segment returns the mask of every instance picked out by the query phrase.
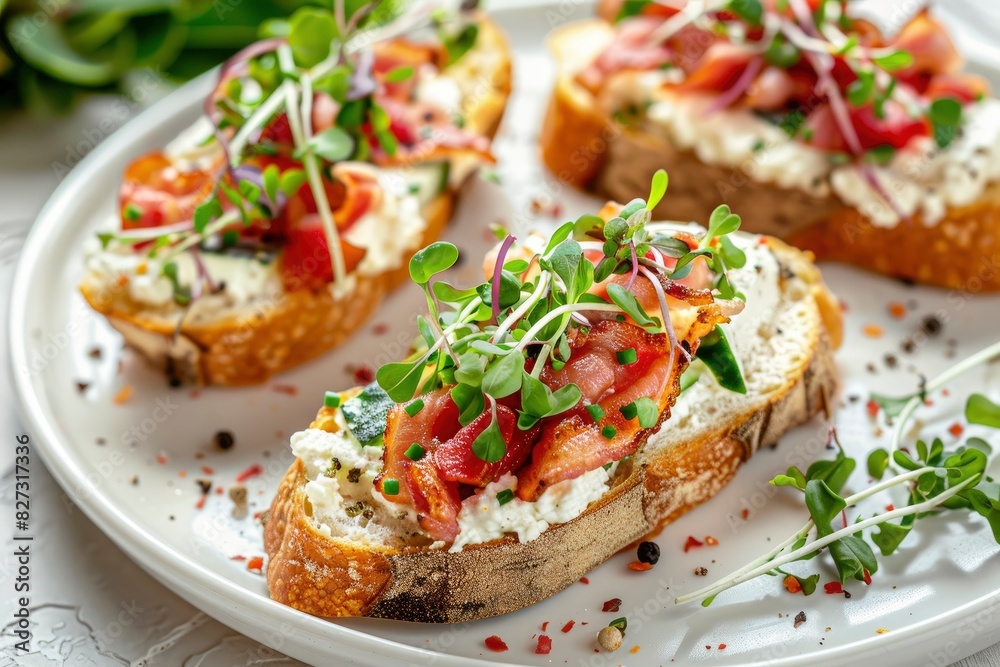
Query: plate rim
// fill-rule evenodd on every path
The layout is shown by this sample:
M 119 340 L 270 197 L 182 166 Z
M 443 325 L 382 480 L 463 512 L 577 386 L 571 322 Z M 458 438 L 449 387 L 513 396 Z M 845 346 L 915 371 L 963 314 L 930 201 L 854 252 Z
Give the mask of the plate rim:
M 191 559 L 152 532 L 143 529 L 98 488 L 81 498 L 73 482 L 88 473 L 61 452 L 73 452 L 72 438 L 62 437 L 42 399 L 44 381 L 35 381 L 19 369 L 27 368 L 30 336 L 27 326 L 29 286 L 40 267 L 39 259 L 54 231 L 80 224 L 71 213 L 74 195 L 86 186 L 89 176 L 120 153 L 137 127 L 164 125 L 197 101 L 196 93 L 218 74 L 215 67 L 154 103 L 97 146 L 60 182 L 39 213 L 26 240 L 14 272 L 8 322 L 8 348 L 19 411 L 40 457 L 59 485 L 93 523 L 148 574 L 200 610 L 244 635 L 241 625 L 253 626 L 250 614 L 265 616 L 317 639 L 336 640 L 340 649 L 351 648 L 355 659 L 387 658 L 407 663 L 433 664 L 460 667 L 466 665 L 517 667 L 515 663 L 452 655 L 413 646 L 315 617 L 259 595 Z M 817 652 L 743 664 L 791 667 L 795 665 L 839 665 L 846 659 L 893 651 L 903 645 L 925 647 L 977 613 L 997 606 L 998 588 L 955 608 L 884 635 L 865 638 Z M 558 0 L 512 0 L 508 6 L 492 8 L 493 14 L 559 6 Z M 958 661 L 996 642 L 1000 629 L 982 633 L 983 639 L 966 644 L 970 649 L 954 658 Z M 288 642 L 275 646 L 255 635 L 253 639 L 294 657 Z M 209 603 L 199 588 L 226 604 L 226 609 Z

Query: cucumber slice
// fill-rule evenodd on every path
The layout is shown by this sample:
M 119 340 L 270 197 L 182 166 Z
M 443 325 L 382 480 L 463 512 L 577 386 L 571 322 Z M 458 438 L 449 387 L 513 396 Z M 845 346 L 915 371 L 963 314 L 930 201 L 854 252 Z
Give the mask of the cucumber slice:
M 722 387 L 740 394 L 746 394 L 747 390 L 739 363 L 729 343 L 723 327 L 717 325 L 713 331 L 702 339 L 695 356 L 705 364 Z
M 412 192 L 416 194 L 421 204 L 426 204 L 445 191 L 449 187 L 450 162 L 446 160 L 416 164 L 410 169 L 398 171 L 399 175 L 409 187 Z

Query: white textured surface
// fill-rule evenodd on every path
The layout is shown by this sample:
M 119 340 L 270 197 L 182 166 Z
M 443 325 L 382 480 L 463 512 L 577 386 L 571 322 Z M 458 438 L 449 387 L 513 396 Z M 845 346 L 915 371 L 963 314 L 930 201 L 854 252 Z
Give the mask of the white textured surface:
M 6 632 L 0 644 L 0 664 L 51 665 L 145 664 L 199 666 L 256 664 L 297 665 L 203 615 L 144 573 L 93 526 L 59 489 L 33 456 L 32 489 L 35 534 L 32 603 L 38 643 L 31 658 L 13 659 Z M 0 130 L 0 282 L 0 312 L 7 313 L 6 290 L 12 271 L 11 257 L 24 232 L 7 222 L 31 218 L 56 182 L 51 162 L 66 160 L 67 148 L 86 140 L 83 131 L 96 127 L 100 117 L 92 108 L 63 123 L 44 127 L 30 123 L 5 121 Z M 895 577 L 912 568 L 927 581 L 900 592 L 894 605 L 914 605 L 914 616 L 940 603 L 930 585 L 940 573 L 976 570 L 979 566 L 964 527 L 948 534 L 953 543 L 949 559 L 917 556 L 929 543 L 918 540 L 905 564 L 896 559 L 886 570 Z M 871 292 L 848 300 L 853 310 L 869 307 L 872 321 L 886 320 L 879 308 L 887 296 L 920 297 L 923 312 L 938 306 L 955 316 L 947 335 L 968 334 L 972 322 L 941 294 L 910 290 L 873 278 Z M 938 648 L 909 664 L 946 665 L 997 628 L 996 603 L 990 613 L 968 616 Z M 513 112 L 522 119 L 547 96 L 545 57 L 538 50 L 522 58 L 517 82 L 521 87 Z M 510 192 L 518 193 L 517 210 L 526 213 L 528 199 L 557 194 L 559 186 L 539 179 L 537 173 L 510 162 L 500 169 Z M 777 628 L 744 605 L 723 605 L 701 616 L 705 625 L 699 634 L 709 636 L 711 624 L 730 624 L 745 615 L 746 641 L 752 643 Z M 583 607 L 592 604 L 601 578 L 594 576 L 591 595 L 580 585 L 559 596 L 565 603 L 545 605 L 527 616 L 557 623 L 584 615 Z M 11 524 L 6 517 L 0 529 L 5 550 L 0 558 L 0 618 L 5 626 L 12 612 L 8 586 L 12 586 Z M 528 164 L 534 159 L 535 125 L 508 125 L 502 142 L 505 157 L 520 154 Z M 477 640 L 489 624 L 413 633 L 415 645 L 429 635 L 430 646 L 449 652 L 474 627 Z M 0 436 L 9 440 L 17 431 L 10 389 L 4 384 L 0 409 Z M 914 378 L 905 365 L 895 373 L 882 371 L 877 381 L 883 389 L 912 387 Z M 742 497 L 751 498 L 755 489 L 752 483 L 730 489 L 714 503 L 722 509 L 738 508 Z M 0 485 L 5 517 L 10 516 L 13 497 L 11 458 L 5 457 Z M 671 535 L 707 529 L 716 519 L 702 511 L 690 515 Z M 1000 651 L 994 648 L 961 662 L 962 667 L 986 667 L 1000 664 Z M 851 617 L 860 624 L 879 609 L 867 594 L 855 602 Z M 766 475 L 782 462 L 761 458 L 745 471 L 743 476 Z M 526 42 L 535 41 L 546 26 L 544 20 L 519 25 Z M 722 549 L 712 575 L 737 565 L 745 557 L 738 554 L 723 558 Z M 882 344 L 863 347 L 876 363 L 884 353 L 896 350 L 888 339 Z M 288 640 L 287 629 L 274 624 L 265 638 L 276 646 Z M 837 268 L 829 272 L 835 287 L 851 282 L 851 272 Z M 865 343 L 854 330 L 843 355 L 854 355 Z M 6 325 L 0 331 L 2 373 L 6 377 Z M 315 402 L 308 396 L 298 398 L 299 412 L 311 413 Z M 990 34 L 980 15 L 969 12 L 981 34 Z M 569 636 L 551 633 L 568 643 L 585 641 L 575 633 Z M 640 664 L 623 651 L 614 657 L 629 665 Z M 906 331 L 914 322 L 890 323 L 890 330 Z M 870 656 L 887 664 L 892 659 L 876 649 Z M 760 644 L 756 657 L 775 657 Z M 942 343 L 931 341 L 927 349 L 937 354 Z M 681 566 L 701 564 L 678 556 Z M 763 587 L 750 591 L 750 599 L 768 589 Z M 774 501 L 768 507 L 768 513 L 784 503 Z M 137 612 L 134 621 L 123 604 Z M 761 605 L 774 603 L 764 594 Z M 371 629 L 379 626 L 360 624 L 354 627 Z M 860 389 L 854 384 L 847 386 L 848 393 Z M 960 355 L 974 349 L 959 347 Z M 682 647 L 694 650 L 689 639 Z M 676 652 L 679 664 L 686 653 Z M 683 645 L 668 642 L 676 651 Z M 694 583 L 685 575 L 685 586 Z

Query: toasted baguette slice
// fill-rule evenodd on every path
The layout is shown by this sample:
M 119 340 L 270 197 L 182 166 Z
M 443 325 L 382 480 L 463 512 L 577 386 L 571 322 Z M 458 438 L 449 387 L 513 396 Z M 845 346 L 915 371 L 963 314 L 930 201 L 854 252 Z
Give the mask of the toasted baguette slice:
M 558 61 L 558 75 L 540 135 L 541 151 L 545 164 L 563 181 L 621 202 L 646 194 L 651 175 L 660 167 L 670 170 L 670 190 L 660 210 L 679 220 L 705 220 L 721 200 L 742 216 L 744 230 L 775 236 L 814 253 L 818 260 L 839 261 L 897 278 L 971 292 L 1000 290 L 1000 183 L 994 181 L 974 203 L 947 208 L 942 219 L 927 225 L 920 215 L 891 227 L 875 225 L 862 211 L 841 201 L 836 195 L 816 196 L 804 191 L 754 180 L 755 164 L 749 160 L 737 168 L 703 162 L 692 150 L 680 149 L 669 140 L 642 127 L 642 122 L 623 126 L 601 111 L 601 100 L 575 80 L 575 74 L 609 43 L 615 30 L 608 22 L 595 19 L 569 25 L 553 31 L 548 43 Z M 718 122 L 718 132 L 727 133 L 727 122 Z
M 743 334 L 737 346 L 749 392 L 743 395 L 724 392 L 707 372 L 676 401 L 671 417 L 628 464 L 619 465 L 605 493 L 574 519 L 552 525 L 535 539 L 521 543 L 513 533 L 489 542 L 469 545 L 458 551 L 445 551 L 398 534 L 399 546 L 391 546 L 378 531 L 401 531 L 393 526 L 369 526 L 372 532 L 349 537 L 333 536 L 316 522 L 306 491 L 308 467 L 298 458 L 281 482 L 265 524 L 265 548 L 269 558 L 266 575 L 271 598 L 309 613 L 327 617 L 360 615 L 426 622 L 462 622 L 512 612 L 557 593 L 637 539 L 711 497 L 761 445 L 774 444 L 784 432 L 825 408 L 837 385 L 832 351 L 841 339 L 840 311 L 808 256 L 775 240 L 764 241 L 775 259 L 774 284 L 765 287 L 762 307 L 740 326 Z M 339 428 L 331 410 L 324 408 L 310 427 L 335 433 Z
M 453 180 L 443 191 L 422 204 L 422 215 L 426 224 L 418 241 L 405 251 L 396 266 L 375 275 L 351 274 L 355 287 L 346 298 L 335 298 L 330 290 L 266 290 L 236 307 L 223 306 L 192 314 L 182 307 L 152 308 L 131 298 L 116 277 L 105 272 L 88 271 L 79 287 L 87 302 L 124 336 L 126 342 L 159 368 L 164 369 L 171 380 L 186 383 L 236 386 L 261 383 L 274 375 L 312 359 L 340 344 L 367 321 L 387 294 L 407 278 L 407 264 L 414 251 L 438 239 L 453 214 L 458 183 Z M 467 129 L 492 138 L 499 126 L 511 88 L 511 59 L 507 43 L 499 27 L 483 14 L 479 19 L 479 32 L 475 46 L 447 70 L 448 75 L 470 83 L 462 105 Z M 455 161 L 468 159 L 456 152 L 449 171 L 467 173 L 466 165 L 457 165 Z M 411 171 L 420 164 L 403 165 Z

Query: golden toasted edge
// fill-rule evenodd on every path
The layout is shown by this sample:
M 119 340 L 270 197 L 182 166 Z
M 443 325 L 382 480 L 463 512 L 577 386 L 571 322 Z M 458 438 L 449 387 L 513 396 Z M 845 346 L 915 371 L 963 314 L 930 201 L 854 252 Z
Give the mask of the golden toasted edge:
M 677 219 L 706 220 L 719 201 L 727 203 L 742 216 L 744 231 L 776 235 L 796 246 L 814 252 L 818 261 L 841 261 L 891 277 L 972 293 L 1000 291 L 1000 182 L 992 183 L 979 200 L 967 206 L 948 208 L 942 220 L 928 226 L 919 216 L 890 228 L 874 226 L 860 210 L 843 204 L 836 196 L 816 197 L 752 180 L 753 164 L 735 169 L 702 163 L 693 153 L 677 151 L 657 137 L 622 126 L 598 111 L 595 98 L 560 68 L 539 139 L 543 161 L 557 177 L 575 187 L 596 191 L 603 196 L 623 202 L 647 194 L 650 175 L 660 167 L 671 172 L 671 185 L 661 207 Z M 557 42 L 572 34 L 569 30 L 597 30 L 593 20 L 558 29 L 551 39 Z M 617 142 L 627 142 L 628 150 L 614 150 Z

